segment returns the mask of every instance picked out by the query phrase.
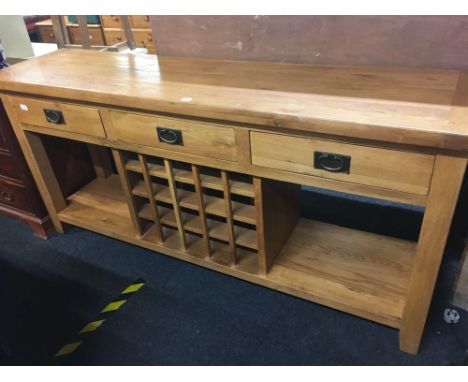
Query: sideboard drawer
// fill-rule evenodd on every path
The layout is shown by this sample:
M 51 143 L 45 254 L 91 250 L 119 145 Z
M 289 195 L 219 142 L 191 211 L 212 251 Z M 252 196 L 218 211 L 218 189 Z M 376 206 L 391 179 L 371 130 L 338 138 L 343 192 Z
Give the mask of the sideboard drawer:
M 104 38 L 102 29 L 99 26 L 98 28 L 94 27 L 88 27 L 88 30 L 90 42 L 91 45 L 96 45 L 100 46 L 104 45 Z M 82 44 L 81 38 L 81 34 L 78 26 L 68 26 L 67 28 L 72 44 L 76 44 L 78 45 Z
M 4 150 L 0 150 L 0 176 L 5 176 L 5 177 L 17 179 L 21 177 L 22 174 L 19 173 L 11 154 L 3 151 Z
M 57 41 L 55 34 L 51 25 L 38 25 L 38 29 L 41 37 L 41 42 L 44 43 L 56 43 Z
M 282 170 L 290 172 L 378 187 L 419 195 L 427 195 L 431 178 L 435 157 L 431 155 L 335 142 L 331 141 L 274 134 L 252 131 L 251 139 L 252 165 Z
M 112 126 L 106 126 L 110 138 L 115 140 L 179 152 L 232 161 L 237 161 L 238 155 L 238 148 L 236 144 L 235 131 L 232 127 L 205 122 L 185 120 L 174 118 L 139 114 L 116 111 L 111 111 Z
M 131 15 L 130 18 L 131 24 L 133 28 L 151 29 L 151 24 L 150 17 L 146 15 Z
M 29 98 L 11 97 L 11 101 L 20 122 L 25 125 L 29 125 L 38 126 L 81 134 L 104 138 L 106 135 L 103 127 L 98 109 L 94 108 L 69 104 L 56 102 L 39 100 Z
M 121 28 L 123 27 L 121 17 L 118 15 L 104 15 L 102 16 L 101 17 L 101 21 L 103 25 L 104 28 Z
M 21 209 L 26 209 L 26 199 L 24 186 L 18 184 L 13 182 L 8 181 L 4 179 L 0 178 L 0 204 L 2 204 Z
M 118 44 L 124 41 L 126 41 L 126 37 L 124 31 L 120 29 L 104 29 L 105 41 L 107 45 L 113 45 Z
M 137 47 L 141 47 L 146 48 L 150 50 L 154 50 L 155 49 L 155 45 L 153 41 L 152 32 L 151 30 L 133 30 L 133 33 L 135 41 Z

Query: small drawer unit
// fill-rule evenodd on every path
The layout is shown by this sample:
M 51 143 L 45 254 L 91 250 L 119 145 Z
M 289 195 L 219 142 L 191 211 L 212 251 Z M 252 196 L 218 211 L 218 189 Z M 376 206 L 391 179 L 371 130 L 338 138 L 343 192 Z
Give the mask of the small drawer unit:
M 427 195 L 429 187 L 435 159 L 433 155 L 357 145 L 312 138 L 251 131 L 251 143 L 252 165 L 264 167 L 305 175 L 343 181 L 393 190 L 416 195 Z
M 28 125 L 43 127 L 79 134 L 88 135 L 100 138 L 106 137 L 105 131 L 97 108 L 50 101 L 19 97 L 11 97 L 12 105 L 19 120 L 26 130 Z
M 154 147 L 171 151 L 179 152 L 232 161 L 238 161 L 238 149 L 235 137 L 235 131 L 234 127 L 205 122 L 150 115 L 115 111 L 111 111 L 112 126 L 107 126 L 110 139 L 122 142 L 130 142 L 141 145 Z

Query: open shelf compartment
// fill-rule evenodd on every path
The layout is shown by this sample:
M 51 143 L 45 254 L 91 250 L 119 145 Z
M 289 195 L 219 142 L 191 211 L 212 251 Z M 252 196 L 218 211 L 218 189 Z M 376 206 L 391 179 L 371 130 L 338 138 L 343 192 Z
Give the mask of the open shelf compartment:
M 200 216 L 191 212 L 189 219 L 184 215 L 189 213 L 190 207 L 181 207 L 183 198 L 177 200 L 181 213 L 185 244 L 181 236 L 172 202 L 158 204 L 157 192 L 154 193 L 164 238 L 161 242 L 147 193 L 135 191 L 135 186 L 144 178 L 142 172 L 136 171 L 135 183 L 120 180 L 122 175 L 113 174 L 106 178 L 97 178 L 68 198 L 68 206 L 58 214 L 61 221 L 107 235 L 262 285 L 353 314 L 358 315 L 395 328 L 399 327 L 404 308 L 416 243 L 296 217 L 297 196 L 287 183 L 271 183 L 264 179 L 253 179 L 252 186 L 255 191 L 252 202 L 256 212 L 255 224 L 249 225 L 248 232 L 255 235 L 256 241 L 255 249 L 244 244 L 255 243 L 253 238 L 242 241 L 242 236 L 236 231 L 236 261 L 233 262 L 232 250 L 225 232 L 216 233 L 208 222 L 210 252 L 208 256 Z M 288 219 L 295 223 L 288 223 L 290 231 L 285 243 L 281 243 L 270 224 L 278 226 Z M 289 200 L 288 213 L 282 215 L 282 222 L 275 215 L 277 209 L 271 207 L 274 203 L 285 199 Z M 148 223 L 140 234 L 137 230 L 131 215 L 133 206 L 140 207 L 132 212 Z M 132 200 L 130 206 L 124 187 L 127 183 Z M 268 251 L 279 249 L 278 253 L 273 256 Z M 269 260 L 268 269 L 263 268 Z

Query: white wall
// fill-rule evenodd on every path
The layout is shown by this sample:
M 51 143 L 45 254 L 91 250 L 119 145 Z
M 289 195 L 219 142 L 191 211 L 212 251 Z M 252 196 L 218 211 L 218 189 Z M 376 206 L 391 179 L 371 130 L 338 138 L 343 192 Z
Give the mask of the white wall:
M 18 16 L 0 16 L 0 39 L 7 58 L 28 58 L 34 56 L 34 54 L 27 30 L 22 16 Z

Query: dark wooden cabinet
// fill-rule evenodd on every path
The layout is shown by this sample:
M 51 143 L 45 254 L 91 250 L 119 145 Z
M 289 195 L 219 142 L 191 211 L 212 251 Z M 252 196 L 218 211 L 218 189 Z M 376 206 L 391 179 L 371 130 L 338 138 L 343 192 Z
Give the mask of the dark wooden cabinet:
M 38 191 L 15 136 L 2 104 L 0 103 L 0 213 L 6 215 L 21 219 L 30 224 L 35 235 L 43 238 L 47 238 L 53 230 L 52 225 L 49 219 L 48 215 Z

